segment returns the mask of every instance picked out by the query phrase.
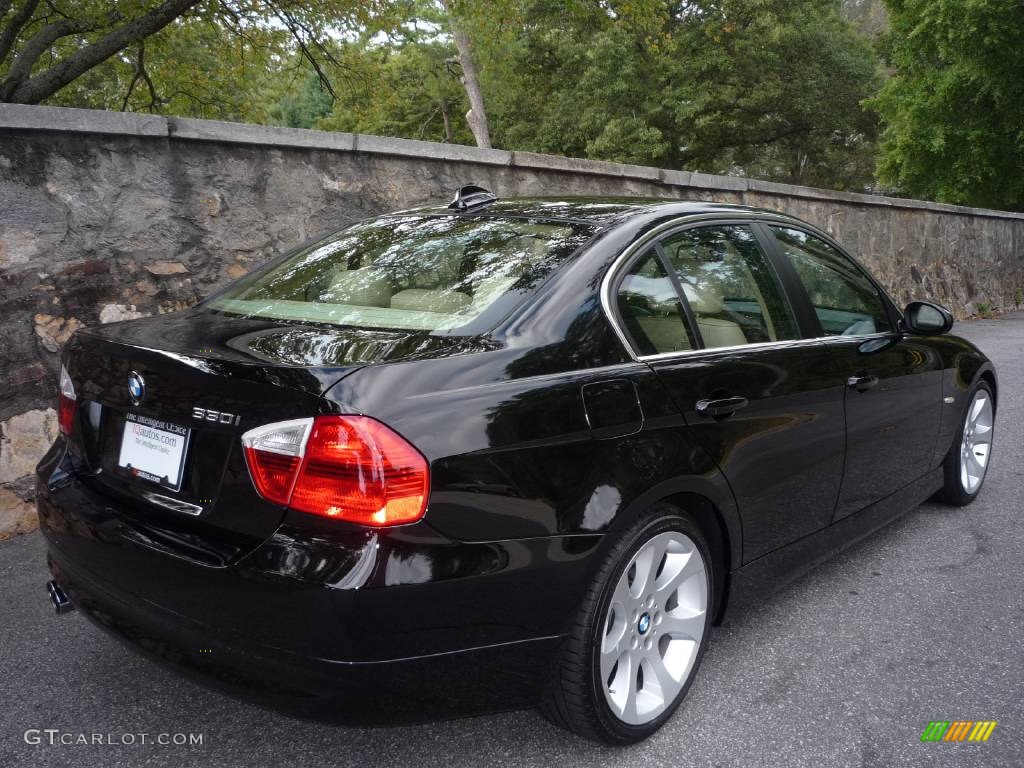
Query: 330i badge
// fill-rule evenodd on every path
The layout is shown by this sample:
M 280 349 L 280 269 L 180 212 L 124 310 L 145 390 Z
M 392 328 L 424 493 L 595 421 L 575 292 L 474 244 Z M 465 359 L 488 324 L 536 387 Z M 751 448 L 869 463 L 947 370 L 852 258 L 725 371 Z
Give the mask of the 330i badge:
M 879 284 L 828 235 L 787 215 L 722 204 L 625 199 L 498 199 L 479 187 L 465 187 L 449 207 L 427 206 L 358 222 L 284 255 L 186 312 L 79 330 L 63 350 L 59 404 L 60 436 L 38 467 L 38 509 L 53 577 L 48 590 L 60 612 L 72 605 L 145 651 L 230 690 L 314 717 L 393 721 L 537 704 L 556 723 L 608 743 L 631 743 L 654 733 L 674 712 L 696 675 L 713 624 L 727 611 L 771 591 L 825 552 L 847 546 L 932 495 L 961 506 L 977 498 L 990 460 L 998 389 L 992 363 L 970 343 L 949 334 L 953 318 L 938 305 L 918 300 L 899 311 Z

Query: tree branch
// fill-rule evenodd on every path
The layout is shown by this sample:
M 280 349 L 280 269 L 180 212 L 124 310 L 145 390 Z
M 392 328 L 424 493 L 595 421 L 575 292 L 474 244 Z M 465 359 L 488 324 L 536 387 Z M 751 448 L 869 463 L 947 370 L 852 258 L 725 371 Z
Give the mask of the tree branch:
M 235 35 L 255 48 L 259 45 L 255 39 L 245 31 L 242 25 L 242 19 L 236 10 L 231 7 L 225 0 L 219 0 L 218 7 L 220 11 L 217 15 L 218 19 Z
M 137 60 L 132 79 L 130 83 L 122 104 L 121 111 L 126 111 L 130 98 L 137 83 L 141 79 L 145 82 L 150 94 L 150 102 L 147 108 L 151 113 L 158 105 L 165 102 L 157 96 L 155 85 L 145 67 L 144 59 L 145 53 L 145 45 L 144 41 L 139 41 Z
M 95 42 L 80 48 L 77 52 L 15 87 L 11 93 L 0 93 L 0 100 L 32 104 L 40 102 L 84 73 L 132 43 L 153 34 L 162 29 L 203 0 L 165 0 L 161 4 L 144 15 L 113 30 Z
M 13 61 L 4 80 L 0 84 L 0 101 L 8 101 L 10 96 L 29 76 L 33 66 L 43 53 L 58 39 L 85 30 L 84 26 L 79 22 L 63 19 L 41 29 L 28 40 Z
M 466 117 L 478 146 L 484 148 L 491 148 L 488 120 L 470 41 L 455 13 L 453 0 L 444 0 L 443 4 L 447 14 L 450 30 L 457 50 L 462 71 L 462 82 L 466 91 L 470 107 Z
M 140 41 L 139 46 L 138 67 L 138 71 L 146 84 L 150 94 L 150 102 L 147 108 L 151 113 L 162 101 L 157 95 L 154 83 L 144 65 L 144 42 Z
M 420 126 L 418 134 L 418 138 L 422 139 L 426 130 L 428 126 L 433 120 L 440 110 L 440 106 L 437 106 L 431 113 L 427 118 Z
M 322 43 L 317 40 L 310 30 L 303 25 L 285 10 L 279 7 L 273 2 L 268 2 L 269 7 L 288 29 L 294 39 L 299 46 L 302 55 L 315 70 L 320 84 L 330 95 L 333 101 L 338 98 L 332 84 L 319 63 L 307 45 L 302 33 L 304 33 L 323 56 L 333 65 L 340 66 L 338 62 Z
M 140 75 L 138 67 L 136 67 L 123 100 L 121 108 L 122 112 L 127 111 L 127 107 L 131 96 L 137 82 L 138 82 Z
M 0 34 L 0 66 L 5 61 L 13 46 L 21 30 L 32 16 L 40 0 L 25 0 L 24 4 Z M 0 15 L 0 19 L 4 16 L 12 3 L 12 0 L 8 0 Z

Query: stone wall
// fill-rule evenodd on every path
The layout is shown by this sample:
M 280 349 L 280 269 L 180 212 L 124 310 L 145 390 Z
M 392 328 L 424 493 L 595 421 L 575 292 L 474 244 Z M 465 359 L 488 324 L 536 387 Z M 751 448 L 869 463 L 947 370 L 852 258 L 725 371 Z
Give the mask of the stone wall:
M 1017 290 L 1024 287 L 1024 215 L 788 186 L 752 180 L 516 152 L 365 136 L 130 114 L 0 104 L 0 404 L 0 484 L 26 494 L 25 474 L 53 436 L 53 404 L 59 347 L 77 327 L 181 309 L 266 260 L 273 253 L 346 222 L 391 209 L 447 199 L 461 183 L 481 183 L 501 196 L 582 194 L 648 196 L 738 202 L 785 211 L 822 227 L 860 256 L 897 298 L 930 297 L 949 305 L 960 318 L 973 314 L 981 302 L 994 308 L 1013 306 Z

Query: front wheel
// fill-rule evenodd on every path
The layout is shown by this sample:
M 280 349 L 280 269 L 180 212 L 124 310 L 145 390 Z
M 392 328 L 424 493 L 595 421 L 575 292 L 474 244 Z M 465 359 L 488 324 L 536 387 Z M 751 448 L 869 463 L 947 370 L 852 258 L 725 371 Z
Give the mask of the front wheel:
M 977 497 L 984 481 L 991 458 L 994 432 L 994 400 L 990 385 L 982 379 L 972 390 L 962 422 L 944 462 L 944 486 L 937 495 L 938 499 L 957 506 L 964 506 L 973 502 Z
M 542 709 L 549 720 L 587 737 L 612 744 L 632 744 L 654 733 L 670 717 L 684 697 L 696 673 L 708 639 L 713 582 L 711 560 L 705 538 L 691 519 L 668 506 L 655 510 L 625 533 L 606 556 L 561 654 L 558 667 Z

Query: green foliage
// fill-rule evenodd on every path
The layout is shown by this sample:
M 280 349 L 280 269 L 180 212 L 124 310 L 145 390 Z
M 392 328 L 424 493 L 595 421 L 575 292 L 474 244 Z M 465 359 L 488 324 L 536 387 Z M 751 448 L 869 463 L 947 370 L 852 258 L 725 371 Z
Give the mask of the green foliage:
M 280 96 L 281 83 L 303 83 L 311 71 L 329 96 L 332 88 L 328 74 L 343 78 L 346 64 L 333 56 L 328 43 L 332 36 L 357 32 L 367 35 L 396 24 L 401 4 L 385 0 L 41 0 L 0 0 L 0 101 L 53 104 L 88 108 L 142 110 L 182 115 L 262 122 L 269 120 L 267 94 Z M 291 107 L 323 114 L 323 107 Z M 39 48 L 39 40 L 51 41 Z
M 276 64 L 277 57 L 287 51 L 287 35 L 280 30 L 250 30 L 241 38 L 200 11 L 181 19 L 144 41 L 143 69 L 153 86 L 152 91 L 144 78 L 137 78 L 139 53 L 138 44 L 105 61 L 48 99 L 49 104 L 89 108 L 155 112 L 204 118 L 259 122 L 268 122 L 267 110 L 260 102 L 259 94 L 277 77 L 283 77 Z
M 978 315 L 983 318 L 992 318 L 992 311 L 991 304 L 987 302 L 977 302 L 976 307 Z
M 680 98 L 674 114 L 678 121 L 693 126 L 687 139 L 688 157 L 710 170 L 726 171 L 730 166 L 741 166 L 754 175 L 805 184 L 857 188 L 871 181 L 875 122 L 860 104 L 878 88 L 876 60 L 870 45 L 840 17 L 837 3 L 795 0 L 729 0 L 714 5 L 725 12 L 692 16 L 686 25 L 683 50 L 700 51 L 696 56 L 681 56 L 680 80 L 697 85 L 691 98 Z
M 333 107 L 333 99 L 314 72 L 307 72 L 299 83 L 290 82 L 276 102 L 267 107 L 269 122 L 276 125 L 301 128 L 313 128 L 318 120 L 330 114 Z
M 505 4 L 503 24 L 493 24 L 487 45 L 479 45 L 494 139 L 500 146 L 713 172 L 742 173 L 791 182 L 861 189 L 873 179 L 875 119 L 859 105 L 878 88 L 877 61 L 869 43 L 841 18 L 838 3 L 818 0 L 707 0 L 673 4 L 654 2 L 612 4 L 614 12 L 597 3 L 577 2 L 563 5 L 527 1 Z
M 1015 291 L 1014 295 L 1014 299 L 1015 307 L 1019 308 L 1024 301 L 1024 289 L 1018 287 Z
M 406 42 L 398 45 L 376 45 L 352 44 L 345 47 L 347 59 L 358 64 L 352 66 L 360 73 L 346 81 L 346 90 L 341 93 L 330 114 L 318 121 L 317 128 L 458 143 L 472 143 L 472 135 L 464 118 L 468 106 L 465 94 L 457 78 L 450 71 L 454 50 L 441 42 Z
M 1018 0 L 887 0 L 892 27 L 887 44 L 896 72 L 871 103 L 887 123 L 878 173 L 883 181 L 908 194 L 953 203 L 1024 210 L 1024 132 L 1020 126 L 1024 112 L 1024 5 Z

